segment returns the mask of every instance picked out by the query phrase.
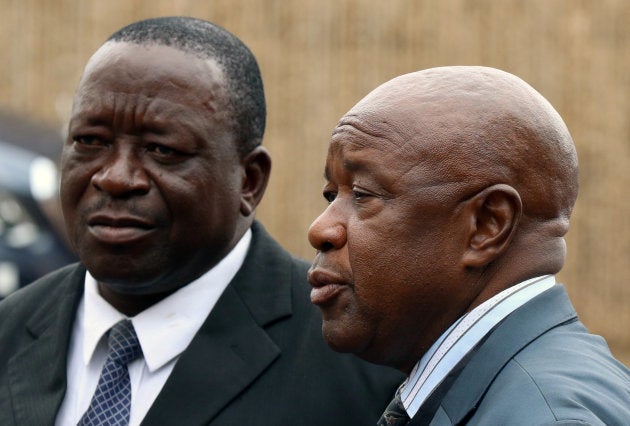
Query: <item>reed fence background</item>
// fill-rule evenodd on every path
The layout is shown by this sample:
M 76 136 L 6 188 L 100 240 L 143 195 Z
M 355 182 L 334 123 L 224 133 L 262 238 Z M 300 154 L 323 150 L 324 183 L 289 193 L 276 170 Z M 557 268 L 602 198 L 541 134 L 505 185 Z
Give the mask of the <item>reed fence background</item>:
M 212 1 L 172 0 L 0 0 L 0 108 L 19 112 L 63 130 L 69 114 L 72 96 L 82 69 L 90 55 L 113 31 L 137 19 L 167 15 L 188 15 L 210 20 L 232 31 L 250 47 L 259 60 L 265 82 L 269 113 L 265 143 L 275 159 L 271 183 L 258 215 L 272 233 L 291 251 L 308 259 L 315 253 L 306 242 L 307 227 L 325 206 L 321 194 L 323 163 L 330 133 L 338 118 L 371 89 L 399 74 L 440 65 L 471 64 L 498 67 L 522 77 L 547 97 L 565 119 L 577 145 L 581 168 L 580 193 L 568 238 L 568 262 L 559 277 L 566 285 L 582 319 L 591 330 L 605 336 L 617 356 L 630 365 L 630 203 L 628 199 L 630 171 L 630 0 L 216 0 Z

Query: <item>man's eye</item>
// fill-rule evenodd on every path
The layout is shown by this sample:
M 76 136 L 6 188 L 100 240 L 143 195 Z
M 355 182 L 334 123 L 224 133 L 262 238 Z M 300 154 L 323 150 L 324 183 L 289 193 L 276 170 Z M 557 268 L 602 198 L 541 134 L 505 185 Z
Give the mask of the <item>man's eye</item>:
M 324 198 L 328 201 L 326 202 L 332 203 L 335 199 L 337 195 L 337 192 L 333 191 L 324 191 L 323 194 Z
M 352 191 L 354 199 L 359 200 L 365 197 L 368 194 L 361 193 L 363 192 L 358 191 L 354 190 L 356 191 Z
M 162 145 L 157 144 L 153 144 L 148 147 L 148 151 L 156 154 L 162 156 L 171 156 L 177 154 L 177 152 L 175 149 Z
M 102 141 L 98 138 L 94 136 L 78 136 L 73 138 L 73 141 L 78 144 L 86 146 L 94 146 L 103 145 Z
M 358 201 L 366 198 L 371 196 L 372 195 L 368 193 L 357 189 L 356 188 L 352 190 L 352 192 L 353 198 Z

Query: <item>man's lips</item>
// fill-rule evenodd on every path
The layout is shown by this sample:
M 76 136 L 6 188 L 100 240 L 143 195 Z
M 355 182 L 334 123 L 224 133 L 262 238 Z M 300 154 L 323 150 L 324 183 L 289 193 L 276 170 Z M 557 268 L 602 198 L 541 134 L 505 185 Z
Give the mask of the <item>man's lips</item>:
M 92 236 L 102 243 L 111 244 L 128 244 L 144 237 L 154 229 L 152 222 L 142 218 L 134 216 L 116 215 L 98 214 L 91 216 L 88 220 L 88 229 Z
M 350 289 L 350 285 L 342 277 L 319 268 L 310 268 L 308 275 L 308 280 L 313 287 L 310 294 L 311 302 L 316 305 L 324 305 L 330 303 L 344 291 Z

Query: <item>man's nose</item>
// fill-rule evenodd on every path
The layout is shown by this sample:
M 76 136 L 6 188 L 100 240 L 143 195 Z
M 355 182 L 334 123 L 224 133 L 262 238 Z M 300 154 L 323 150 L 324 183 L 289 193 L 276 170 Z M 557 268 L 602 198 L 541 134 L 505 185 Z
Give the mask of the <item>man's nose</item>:
M 112 147 L 112 151 L 100 169 L 96 171 L 91 180 L 93 185 L 97 188 L 113 196 L 120 197 L 143 194 L 149 191 L 151 183 L 141 161 L 133 150 Z
M 346 231 L 345 224 L 342 220 L 342 217 L 337 210 L 335 205 L 332 202 L 321 215 L 314 220 L 308 231 L 308 238 L 311 245 L 319 251 L 324 252 L 335 249 L 341 249 L 346 243 Z

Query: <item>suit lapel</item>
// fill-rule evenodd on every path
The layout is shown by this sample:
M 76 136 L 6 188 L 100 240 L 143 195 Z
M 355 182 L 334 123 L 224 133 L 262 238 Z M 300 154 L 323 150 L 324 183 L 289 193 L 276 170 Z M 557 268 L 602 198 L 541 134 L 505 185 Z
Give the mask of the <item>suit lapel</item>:
M 291 259 L 265 232 L 260 225 L 254 224 L 252 244 L 244 264 L 223 294 L 200 330 L 178 361 L 165 385 L 143 421 L 143 425 L 190 425 L 207 424 L 225 407 L 267 369 L 280 354 L 280 350 L 264 329 L 265 325 L 291 314 Z
M 253 320 L 233 288 L 228 287 L 203 327 L 177 362 L 173 371 L 143 422 L 145 424 L 177 425 L 182 424 L 191 425 L 206 424 L 226 405 L 254 380 L 280 353 L 278 348 Z
M 16 424 L 51 424 L 54 419 L 65 394 L 67 377 L 66 369 L 67 359 L 67 351 L 74 318 L 77 306 L 82 294 L 81 288 L 85 272 L 81 266 L 76 268 L 57 284 L 62 291 L 50 293 L 61 295 L 43 300 L 41 305 L 35 309 L 31 318 L 25 326 L 25 331 L 31 341 L 8 362 L 8 374 L 9 386 L 14 402 Z
M 495 377 L 510 359 L 525 346 L 547 331 L 561 324 L 577 320 L 577 315 L 562 286 L 556 285 L 533 299 L 512 313 L 491 332 L 483 343 L 478 348 L 464 368 L 443 400 L 441 406 L 453 423 L 458 424 L 470 416 Z

